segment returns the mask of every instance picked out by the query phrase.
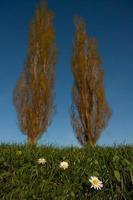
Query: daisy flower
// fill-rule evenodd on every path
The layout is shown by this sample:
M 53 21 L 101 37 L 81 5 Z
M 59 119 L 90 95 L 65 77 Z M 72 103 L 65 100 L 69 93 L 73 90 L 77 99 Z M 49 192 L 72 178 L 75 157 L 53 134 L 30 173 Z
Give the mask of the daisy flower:
M 37 164 L 45 164 L 46 163 L 46 159 L 42 158 L 39 158 L 37 162 L 39 163 Z
M 91 184 L 91 188 L 98 189 L 96 190 L 100 189 L 100 191 L 103 186 L 102 180 L 101 182 L 98 178 L 99 177 L 91 176 L 91 180 L 90 178 L 89 180 L 92 185 Z
M 59 167 L 65 170 L 66 169 L 67 169 L 69 165 L 68 164 L 67 162 L 63 161 L 62 163 L 61 161 Z
M 22 151 L 18 150 L 16 152 L 17 155 L 21 155 L 22 153 Z

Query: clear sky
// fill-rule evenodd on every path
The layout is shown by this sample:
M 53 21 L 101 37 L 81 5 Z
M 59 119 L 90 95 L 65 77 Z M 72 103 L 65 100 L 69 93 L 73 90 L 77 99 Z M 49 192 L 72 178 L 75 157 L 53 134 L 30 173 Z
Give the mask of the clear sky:
M 39 141 L 42 144 L 52 144 L 60 146 L 75 145 L 79 145 L 71 126 L 69 116 L 69 108 L 71 104 L 71 95 L 72 77 L 70 60 L 71 58 L 72 44 L 74 33 L 73 17 L 76 15 L 83 17 L 87 24 L 87 30 L 91 36 L 96 37 L 99 45 L 99 51 L 102 61 L 102 66 L 105 71 L 105 87 L 107 99 L 112 111 L 112 117 L 109 122 L 108 126 L 99 139 L 98 144 L 103 145 L 108 145 L 124 143 L 133 144 L 133 0 L 95 0 L 91 1 L 87 0 L 47 0 L 48 7 L 52 9 L 55 13 L 55 23 L 57 43 L 59 50 L 59 56 L 56 68 L 56 80 L 55 87 L 56 95 L 55 102 L 57 106 L 57 111 L 53 119 L 52 125 L 49 128 Z M 15 109 L 12 102 L 12 93 L 21 72 L 23 68 L 26 57 L 29 24 L 33 16 L 35 5 L 40 2 L 37 0 L 0 0 L 0 112 L 0 142 L 11 142 L 24 143 L 26 140 L 26 136 L 21 133 L 19 129 Z

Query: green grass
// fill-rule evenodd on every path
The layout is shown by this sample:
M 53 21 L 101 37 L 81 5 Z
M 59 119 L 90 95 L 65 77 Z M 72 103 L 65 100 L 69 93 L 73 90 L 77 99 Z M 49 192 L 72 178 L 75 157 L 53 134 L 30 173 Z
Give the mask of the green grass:
M 100 146 L 79 148 L 72 147 L 66 148 L 58 148 L 51 146 L 34 146 L 11 144 L 0 144 L 0 200 L 44 200 L 85 200 L 89 199 L 94 200 L 133 200 L 133 146 L 123 145 L 124 146 L 104 147 L 98 147 Z M 93 190 L 89 181 L 90 176 L 96 176 L 103 182 L 104 186 L 101 190 Z M 60 169 L 59 165 L 61 161 L 67 161 L 69 164 L 69 168 L 65 170 Z M 48 162 L 44 165 L 37 164 L 37 159 L 44 157 Z M 17 151 L 21 151 L 22 155 Z

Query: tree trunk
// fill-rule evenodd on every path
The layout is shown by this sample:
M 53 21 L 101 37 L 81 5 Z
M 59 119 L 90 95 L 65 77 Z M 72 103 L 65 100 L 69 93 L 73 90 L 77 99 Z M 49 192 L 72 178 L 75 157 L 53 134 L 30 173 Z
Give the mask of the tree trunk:
M 28 136 L 27 139 L 29 145 L 33 145 L 36 144 L 36 139 L 34 138 L 32 138 Z

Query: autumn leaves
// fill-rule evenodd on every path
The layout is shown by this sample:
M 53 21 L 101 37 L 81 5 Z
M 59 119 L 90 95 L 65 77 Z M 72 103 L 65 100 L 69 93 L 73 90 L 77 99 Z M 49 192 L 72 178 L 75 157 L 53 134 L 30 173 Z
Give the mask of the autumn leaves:
M 16 110 L 21 131 L 27 135 L 28 143 L 32 144 L 36 143 L 41 136 L 47 129 L 51 122 L 55 106 L 54 105 L 55 64 L 57 63 L 57 50 L 55 38 L 55 33 L 53 23 L 53 13 L 47 9 L 45 1 L 42 1 L 41 5 L 36 9 L 34 18 L 31 23 L 29 36 L 28 53 L 23 72 L 16 85 L 14 92 L 14 103 Z M 103 71 L 101 68 L 100 58 L 97 52 L 97 48 L 96 41 L 88 36 L 85 25 L 85 23 L 81 18 L 76 18 L 75 25 L 76 28 L 73 48 L 72 63 L 73 83 L 72 92 L 71 121 L 77 138 L 82 145 L 89 144 L 94 145 L 99 137 L 102 131 L 106 126 L 111 114 L 109 107 L 106 101 L 103 80 Z

